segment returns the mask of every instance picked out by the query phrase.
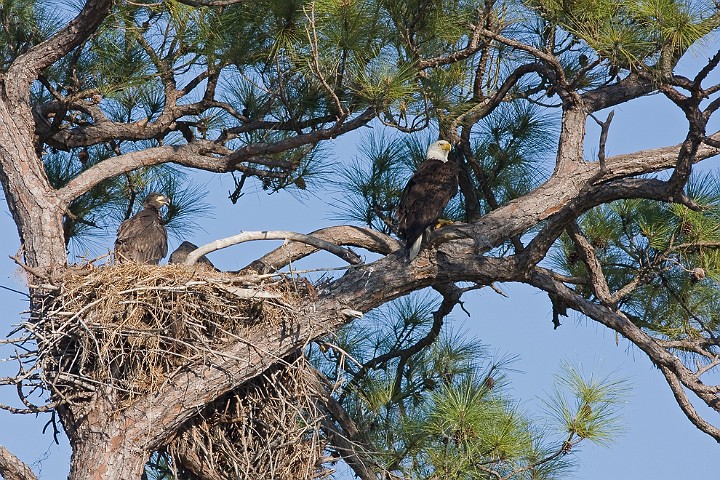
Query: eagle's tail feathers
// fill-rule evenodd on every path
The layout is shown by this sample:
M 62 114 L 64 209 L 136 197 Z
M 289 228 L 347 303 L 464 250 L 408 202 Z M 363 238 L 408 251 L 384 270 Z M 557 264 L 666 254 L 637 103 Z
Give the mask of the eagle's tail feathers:
M 407 250 L 408 254 L 408 258 L 410 262 L 411 261 L 416 257 L 420 250 L 423 238 L 423 235 L 420 235 L 413 243 Z

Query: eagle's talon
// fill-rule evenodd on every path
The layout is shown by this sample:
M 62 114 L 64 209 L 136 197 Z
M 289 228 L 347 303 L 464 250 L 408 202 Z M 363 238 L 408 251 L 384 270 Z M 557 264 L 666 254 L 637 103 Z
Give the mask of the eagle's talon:
M 454 224 L 455 222 L 451 220 L 447 219 L 438 219 L 434 226 L 433 225 L 433 230 L 435 230 L 448 225 Z

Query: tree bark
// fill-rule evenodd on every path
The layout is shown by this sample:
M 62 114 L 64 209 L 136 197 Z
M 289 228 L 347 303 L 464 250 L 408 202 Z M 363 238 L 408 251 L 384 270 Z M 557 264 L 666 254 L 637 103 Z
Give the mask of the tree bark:
M 66 255 L 62 221 L 64 210 L 49 183 L 42 164 L 33 144 L 33 133 L 32 124 L 26 120 L 32 117 L 29 107 L 16 103 L 4 95 L 0 104 L 0 178 L 7 203 L 18 230 L 27 264 L 34 267 L 40 266 L 49 267 L 66 264 Z
M 0 445 L 0 476 L 5 480 L 37 480 L 37 478 L 28 465 L 23 462 L 4 447 Z
M 144 466 L 149 457 L 149 452 L 144 450 L 139 444 L 127 435 L 127 427 L 137 421 L 106 398 L 95 398 L 82 413 L 78 412 L 60 411 L 64 426 L 68 431 L 73 451 L 69 478 L 79 480 L 139 479 L 144 471 Z M 73 418 L 79 419 L 73 423 Z

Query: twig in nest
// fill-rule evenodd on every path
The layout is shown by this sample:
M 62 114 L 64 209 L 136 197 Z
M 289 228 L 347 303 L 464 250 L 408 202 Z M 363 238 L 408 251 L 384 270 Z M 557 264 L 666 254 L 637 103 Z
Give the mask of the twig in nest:
M 20 258 L 20 252 L 13 256 L 9 256 L 12 260 L 24 270 L 29 273 L 36 278 L 40 278 L 42 279 L 46 277 L 46 273 L 39 269 L 31 267 L 25 264 Z

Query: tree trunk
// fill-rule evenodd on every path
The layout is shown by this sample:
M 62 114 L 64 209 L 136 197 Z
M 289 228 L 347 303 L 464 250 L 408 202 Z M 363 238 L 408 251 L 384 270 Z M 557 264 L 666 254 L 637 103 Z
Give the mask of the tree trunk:
M 70 473 L 68 478 L 75 480 L 104 480 L 137 479 L 141 478 L 148 455 L 140 450 L 127 445 L 123 440 L 122 428 L 112 432 L 105 432 L 101 431 L 89 432 L 84 436 L 73 439 L 73 450 Z
M 34 146 L 34 132 L 31 112 L 29 106 L 15 103 L 6 97 L 0 101 L 0 179 L 10 211 L 17 226 L 24 253 L 26 263 L 31 266 L 51 267 L 64 265 L 67 261 L 62 223 L 64 208 L 51 186 L 44 170 L 43 164 Z
M 110 401 L 96 398 L 84 411 L 77 415 L 78 421 L 72 423 L 73 414 L 66 410 L 60 414 L 73 448 L 69 478 L 76 480 L 99 480 L 140 479 L 150 454 L 129 439 L 126 433 L 128 425 L 134 423 L 131 418 L 118 419 L 122 414 Z

